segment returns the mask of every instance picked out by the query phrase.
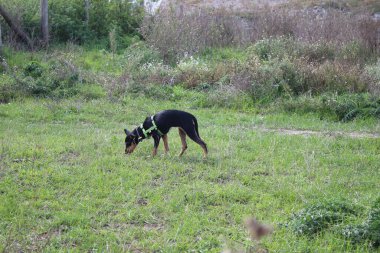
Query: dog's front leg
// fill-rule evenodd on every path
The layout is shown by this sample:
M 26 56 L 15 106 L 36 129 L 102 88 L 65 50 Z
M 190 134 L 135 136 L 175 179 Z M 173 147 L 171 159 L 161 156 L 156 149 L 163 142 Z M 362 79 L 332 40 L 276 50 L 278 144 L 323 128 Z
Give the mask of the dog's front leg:
M 154 146 L 152 154 L 153 157 L 156 156 L 158 147 L 160 142 L 161 137 L 157 135 L 154 135 L 152 136 L 154 140 Z
M 169 151 L 168 139 L 167 134 L 163 135 L 162 137 L 164 144 L 165 149 L 165 153 L 166 155 Z

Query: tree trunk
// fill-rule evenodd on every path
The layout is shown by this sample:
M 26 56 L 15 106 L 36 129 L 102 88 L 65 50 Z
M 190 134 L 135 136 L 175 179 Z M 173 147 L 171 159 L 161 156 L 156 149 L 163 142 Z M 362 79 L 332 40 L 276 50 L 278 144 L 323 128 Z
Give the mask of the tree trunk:
M 49 38 L 48 19 L 48 0 L 41 0 L 40 6 L 41 8 L 41 25 L 42 41 L 45 47 L 46 46 L 47 46 L 49 42 Z
M 0 52 L 1 54 L 2 46 L 3 46 L 2 39 L 2 31 L 1 22 L 0 24 Z
M 22 29 L 23 28 L 20 28 L 12 18 L 5 10 L 0 4 L 0 14 L 4 19 L 5 21 L 16 34 L 18 37 L 28 44 L 29 48 L 32 49 L 33 49 L 33 43 L 32 41 Z
M 90 12 L 90 0 L 85 0 L 85 13 L 86 17 L 85 18 L 85 22 L 88 29 L 90 16 L 89 10 Z

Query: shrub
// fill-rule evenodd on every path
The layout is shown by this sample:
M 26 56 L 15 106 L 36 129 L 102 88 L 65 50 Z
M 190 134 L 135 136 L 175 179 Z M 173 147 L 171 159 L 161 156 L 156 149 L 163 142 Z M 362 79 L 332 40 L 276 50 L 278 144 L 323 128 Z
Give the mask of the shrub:
M 137 42 L 139 43 L 134 44 L 126 50 L 123 56 L 127 64 L 126 69 L 129 71 L 135 71 L 142 67 L 143 67 L 149 64 L 161 64 L 162 60 L 158 52 L 152 48 L 141 42 Z
M 369 239 L 375 247 L 376 246 L 380 246 L 380 198 L 378 198 L 372 207 L 368 216 L 367 222 Z
M 356 214 L 357 208 L 344 202 L 330 201 L 332 202 L 326 202 L 314 204 L 310 205 L 296 213 L 292 215 L 289 221 L 286 225 L 292 229 L 296 234 L 301 235 L 306 235 L 310 236 L 322 231 L 328 228 L 332 225 L 340 223 L 347 219 L 348 216 Z
M 34 61 L 30 61 L 24 68 L 24 75 L 26 76 L 30 76 L 34 78 L 38 78 L 42 76 L 44 69 L 44 67 L 39 63 Z
M 337 119 L 343 121 L 348 121 L 352 120 L 357 117 L 371 117 L 369 116 L 380 118 L 380 98 L 372 96 L 368 94 L 346 94 L 341 96 L 334 95 L 330 95 L 322 97 L 322 102 L 323 102 L 321 111 L 336 115 Z
M 283 52 L 286 50 L 285 45 L 286 44 L 280 43 L 283 42 L 280 40 L 266 39 L 258 41 L 254 44 L 253 49 L 252 47 L 254 53 L 258 56 L 260 60 L 268 60 L 274 56 L 275 57 L 281 57 L 286 54 L 288 53 Z M 276 42 L 281 42 L 274 45 L 273 44 L 274 40 Z
M 293 214 L 289 220 L 285 225 L 293 230 L 297 234 L 311 236 L 332 226 L 337 224 L 347 222 L 351 216 L 358 216 L 360 208 L 343 202 L 331 201 L 333 202 L 327 202 L 312 204 L 303 209 L 297 213 Z M 354 243 L 368 243 L 374 247 L 380 247 L 380 197 L 375 200 L 375 201 L 368 213 L 366 220 L 362 224 L 356 225 L 347 225 L 342 228 L 338 226 L 338 230 L 344 237 Z
M 212 85 L 223 83 L 226 84 L 229 75 L 231 71 L 229 68 L 230 64 L 223 63 L 213 64 L 208 64 L 198 58 L 190 57 L 190 58 L 179 62 L 174 73 L 174 77 L 176 82 L 181 84 L 185 87 L 189 88 L 193 88 L 201 84 L 205 84 L 206 83 Z
M 378 247 L 380 246 L 380 196 L 375 202 L 369 212 L 368 216 L 366 220 L 363 224 L 359 225 L 350 225 L 343 228 L 342 233 L 343 236 L 348 239 L 355 243 L 360 243 L 369 242 L 371 246 Z
M 305 89 L 305 85 L 304 78 L 298 70 L 298 66 L 287 57 L 282 59 L 278 58 L 269 59 L 268 61 L 261 62 L 254 54 L 247 62 L 238 65 L 232 74 L 231 78 L 231 84 L 239 88 L 248 92 L 254 100 L 261 103 L 270 102 L 281 96 L 288 96 L 294 94 L 298 94 Z
M 16 87 L 15 89 L 16 85 L 13 79 L 8 75 L 4 74 L 0 74 L 1 78 L 0 79 L 0 103 L 7 103 L 14 99 L 20 95 L 20 93 Z
M 335 59 L 336 55 L 336 51 L 338 50 L 337 46 L 332 43 L 322 41 L 319 41 L 315 42 L 311 42 L 313 43 L 308 42 L 306 43 L 304 42 L 299 44 L 295 50 L 296 50 L 296 54 L 300 57 L 304 57 L 309 62 L 323 63 L 323 62 L 327 61 L 331 61 Z
M 249 91 L 254 100 L 260 102 L 270 102 L 281 95 L 281 90 L 285 89 L 280 86 L 286 84 L 281 81 L 283 81 L 282 77 L 283 75 L 282 71 L 277 64 L 265 64 L 260 66 L 252 73 L 254 74 L 251 78 L 251 87 Z
M 338 51 L 337 56 L 338 59 L 352 64 L 354 63 L 361 64 L 372 61 L 376 59 L 375 54 L 372 54 L 371 50 L 362 43 L 359 43 L 358 41 L 354 41 L 343 45 L 341 47 Z
M 310 74 L 309 80 L 313 85 L 311 88 L 314 94 L 328 91 L 333 92 L 343 93 L 348 92 L 364 92 L 366 89 L 365 85 L 360 79 L 360 75 L 361 71 L 358 66 L 353 66 L 341 64 L 338 62 L 332 62 L 328 61 L 315 67 L 314 71 Z
M 266 97 L 276 98 L 280 95 L 299 95 L 304 93 L 319 94 L 327 91 L 343 93 L 348 92 L 363 92 L 367 90 L 367 84 L 360 77 L 362 71 L 359 65 L 340 62 L 335 52 L 336 46 L 326 43 L 319 43 L 309 44 L 301 42 L 289 38 L 281 37 L 261 40 L 256 43 L 248 50 L 251 59 L 243 63 L 241 67 L 242 71 L 237 73 L 237 77 L 231 77 L 232 80 L 236 79 L 240 82 L 246 82 L 245 87 L 253 83 L 253 96 L 257 98 Z M 258 57 L 259 61 L 254 61 L 255 57 Z
M 376 96 L 380 96 L 380 62 L 376 63 L 378 64 L 368 66 L 366 67 L 365 68 L 361 76 L 361 80 L 368 86 L 368 91 L 372 94 Z
M 23 75 L 20 77 L 22 82 L 18 88 L 22 89 L 25 92 L 37 97 L 69 97 L 78 94 L 79 88 L 78 84 L 83 83 L 80 79 L 79 73 L 75 66 L 68 62 L 63 60 L 53 60 L 49 62 L 49 67 L 46 67 L 36 62 L 28 62 L 24 68 Z

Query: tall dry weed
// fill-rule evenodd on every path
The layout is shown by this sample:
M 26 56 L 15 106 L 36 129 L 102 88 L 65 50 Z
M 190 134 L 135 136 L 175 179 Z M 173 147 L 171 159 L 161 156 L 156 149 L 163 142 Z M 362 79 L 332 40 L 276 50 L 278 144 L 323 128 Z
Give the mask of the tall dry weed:
M 175 61 L 187 54 L 194 54 L 207 48 L 243 45 L 251 43 L 264 38 L 282 36 L 292 37 L 297 40 L 313 43 L 317 42 L 324 43 L 332 43 L 339 45 L 355 42 L 362 44 L 373 52 L 377 51 L 378 43 L 378 36 L 377 31 L 380 27 L 380 22 L 371 19 L 370 15 L 355 15 L 338 9 L 308 9 L 298 10 L 283 8 L 266 7 L 241 15 L 224 10 L 198 9 L 194 8 L 189 11 L 181 9 L 169 8 L 154 16 L 147 17 L 144 22 L 141 31 L 147 42 L 159 50 L 162 56 L 168 61 Z

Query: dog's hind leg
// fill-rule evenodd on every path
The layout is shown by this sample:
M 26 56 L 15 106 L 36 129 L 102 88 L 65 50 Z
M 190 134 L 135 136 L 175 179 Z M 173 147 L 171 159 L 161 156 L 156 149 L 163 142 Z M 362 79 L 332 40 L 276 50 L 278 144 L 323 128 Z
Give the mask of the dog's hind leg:
M 182 145 L 182 149 L 179 155 L 180 156 L 182 156 L 185 151 L 187 148 L 186 135 L 185 131 L 181 128 L 179 128 L 179 134 L 181 139 Z
M 205 142 L 199 138 L 196 142 L 202 147 L 203 151 L 203 157 L 206 158 L 208 153 L 208 151 L 207 146 Z
M 162 136 L 163 141 L 164 143 L 165 153 L 169 152 L 168 138 L 166 134 Z
M 186 133 L 193 141 L 197 143 L 202 147 L 203 151 L 204 159 L 207 156 L 208 152 L 207 146 L 205 142 L 200 138 L 195 128 L 196 127 L 187 127 L 184 129 Z

